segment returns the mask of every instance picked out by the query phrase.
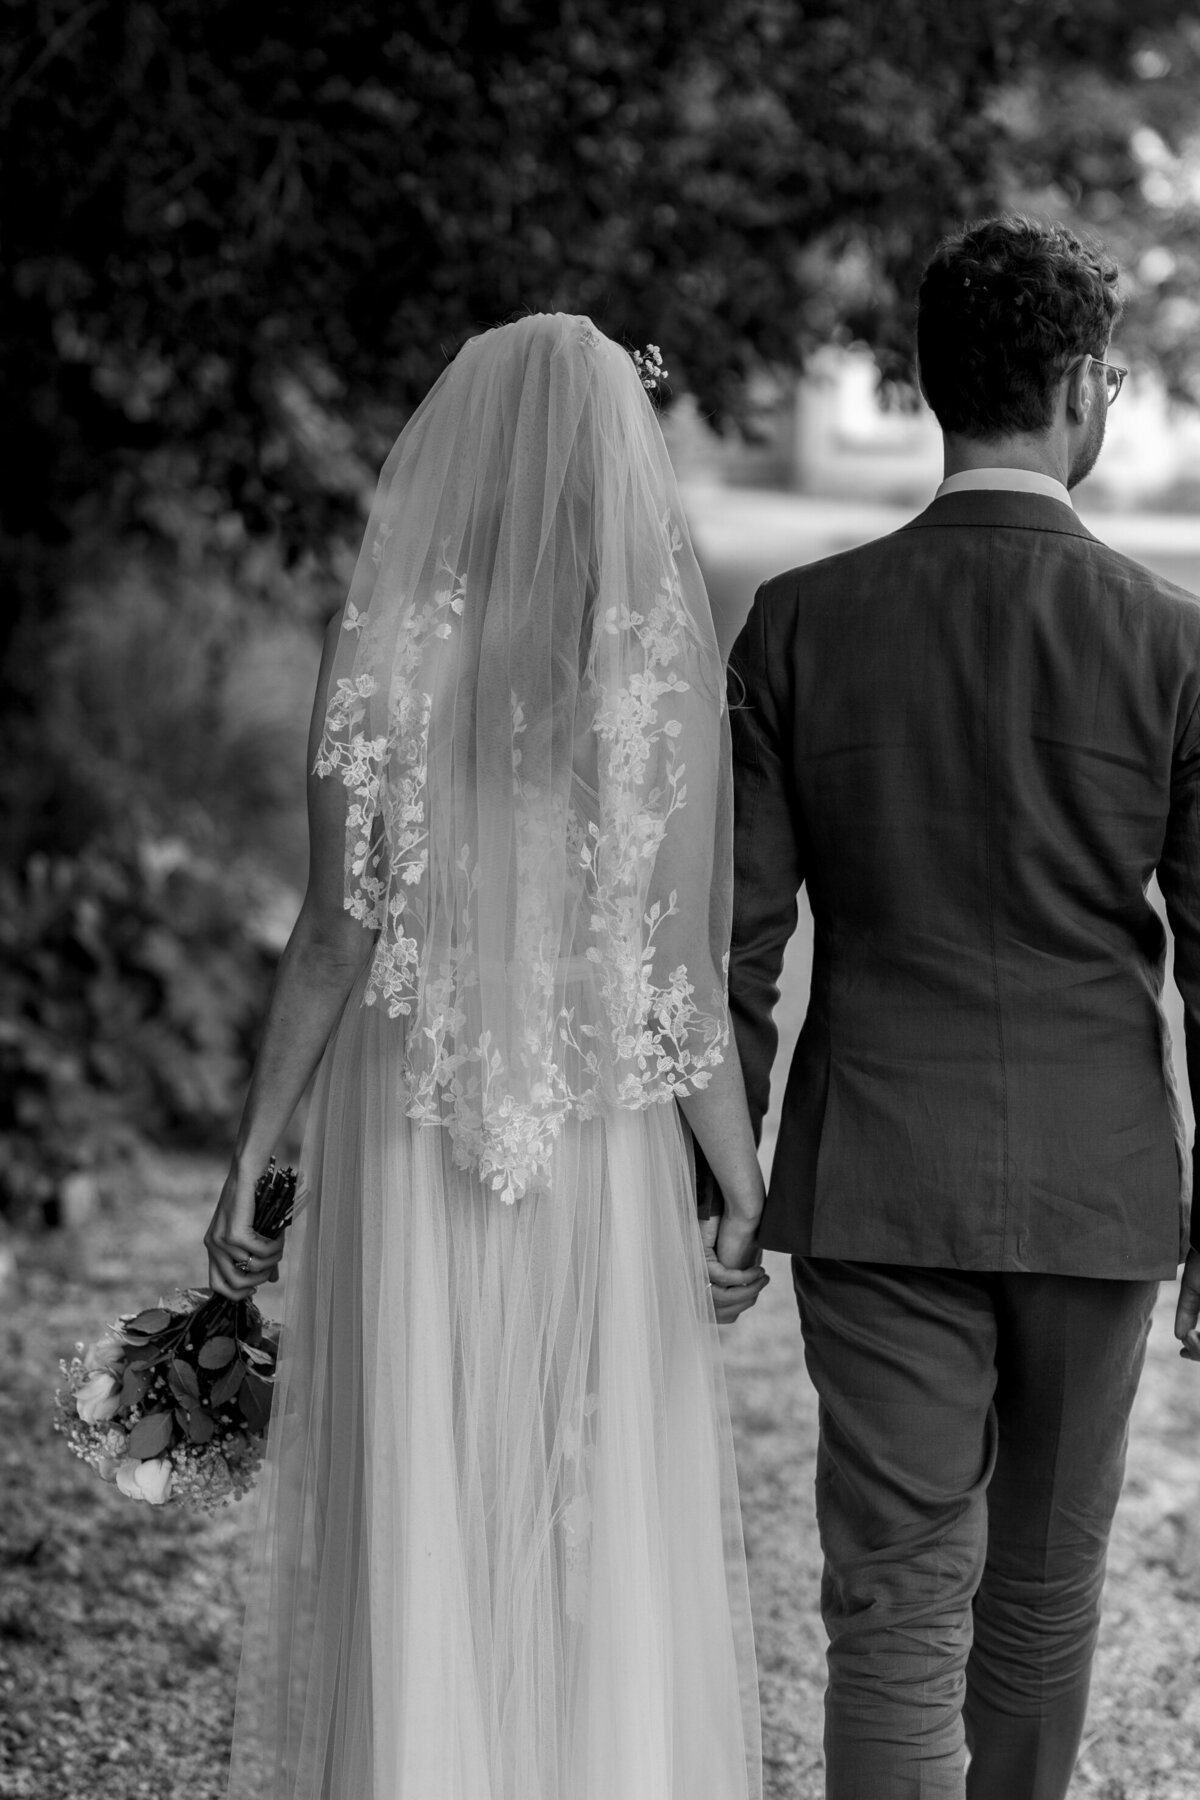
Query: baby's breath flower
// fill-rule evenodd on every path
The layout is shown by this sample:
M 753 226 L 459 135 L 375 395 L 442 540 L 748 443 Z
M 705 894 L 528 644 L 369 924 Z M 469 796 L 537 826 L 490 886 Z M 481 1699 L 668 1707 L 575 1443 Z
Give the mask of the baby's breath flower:
M 655 344 L 648 344 L 644 352 L 635 349 L 630 354 L 642 385 L 651 396 L 658 394 L 666 381 L 669 371 L 664 367 L 660 348 Z

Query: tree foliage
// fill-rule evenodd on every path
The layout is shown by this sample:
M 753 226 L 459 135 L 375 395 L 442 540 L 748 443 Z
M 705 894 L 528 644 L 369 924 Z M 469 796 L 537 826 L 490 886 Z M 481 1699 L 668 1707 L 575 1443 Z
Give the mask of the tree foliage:
M 1162 20 L 1142 15 L 1142 28 L 1122 43 L 1122 54 L 1087 63 L 1068 84 L 1049 65 L 1032 68 L 1022 83 L 999 96 L 995 107 L 1008 141 L 1007 195 L 1018 204 L 1074 220 L 1102 236 L 1120 261 L 1127 312 L 1119 332 L 1123 359 L 1157 368 L 1174 398 L 1200 403 L 1200 133 L 1195 101 L 1200 70 L 1200 10 L 1187 6 L 1170 8 Z
M 262 10 L 222 0 L 10 0 L 0 120 L 9 171 L 3 198 L 6 408 L 22 454 L 0 502 L 9 539 L 70 539 L 89 520 L 169 534 L 195 514 L 216 538 L 277 532 L 289 548 L 323 543 L 355 506 L 382 441 L 467 334 L 524 308 L 587 310 L 618 338 L 666 345 L 672 368 L 718 421 L 742 413 L 747 372 L 758 366 L 796 367 L 813 344 L 847 332 L 876 345 L 891 369 L 907 354 L 909 300 L 918 267 L 938 233 L 1025 182 L 1083 204 L 1095 192 L 1137 203 L 1139 171 L 1131 144 L 1147 100 L 1184 91 L 1196 67 L 1194 0 L 980 0 L 963 7 L 928 0 L 412 0 L 350 0 L 336 8 L 301 0 Z M 1080 77 L 1106 98 L 1103 117 L 1070 108 Z M 1166 55 L 1175 81 L 1144 81 L 1137 68 Z

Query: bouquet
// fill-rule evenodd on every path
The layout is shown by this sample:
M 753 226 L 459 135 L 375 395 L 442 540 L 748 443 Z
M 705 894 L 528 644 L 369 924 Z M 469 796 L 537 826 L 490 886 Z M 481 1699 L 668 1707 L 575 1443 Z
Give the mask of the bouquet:
M 208 1511 L 249 1491 L 262 1461 L 276 1367 L 279 1329 L 249 1301 L 236 1302 L 203 1290 L 183 1290 L 152 1307 L 112 1322 L 98 1342 L 60 1365 L 67 1385 L 57 1391 L 55 1428 L 65 1436 L 69 1449 L 129 1497 L 160 1505 L 170 1500 Z M 279 1169 L 273 1157 L 256 1185 L 253 1227 L 261 1236 L 274 1237 L 292 1221 L 297 1178 L 293 1168 Z

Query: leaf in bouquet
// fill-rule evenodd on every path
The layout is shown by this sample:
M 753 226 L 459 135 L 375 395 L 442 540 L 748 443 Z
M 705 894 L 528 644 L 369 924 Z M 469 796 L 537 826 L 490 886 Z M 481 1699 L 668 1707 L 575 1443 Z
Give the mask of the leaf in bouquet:
M 226 1403 L 238 1390 L 246 1374 L 246 1364 L 239 1359 L 227 1366 L 213 1383 L 209 1397 L 209 1404 L 219 1407 Z
M 140 1403 L 145 1395 L 152 1379 L 150 1369 L 146 1367 L 136 1367 L 131 1365 L 126 1367 L 119 1397 L 119 1408 L 124 1408 Z
M 173 1418 L 169 1411 L 146 1414 L 129 1433 L 126 1447 L 128 1455 L 140 1461 L 159 1456 L 169 1445 L 173 1434 Z
M 128 1340 L 130 1356 L 128 1360 L 150 1356 L 158 1359 L 173 1354 L 181 1339 L 181 1333 L 176 1329 L 142 1337 L 134 1336 Z
M 187 1416 L 186 1427 L 187 1436 L 192 1443 L 201 1444 L 209 1442 L 215 1434 L 216 1427 L 215 1422 L 211 1415 L 200 1407 L 191 1411 Z
M 237 1346 L 235 1340 L 231 1337 L 223 1335 L 211 1338 L 201 1345 L 197 1359 L 200 1368 L 213 1370 L 223 1368 L 231 1362 L 236 1354 Z
M 171 1363 L 168 1377 L 172 1390 L 187 1406 L 199 1400 L 199 1384 L 195 1369 L 177 1356 Z
M 141 1312 L 128 1322 L 126 1329 L 137 1333 L 144 1337 L 153 1336 L 171 1327 L 174 1315 L 165 1308 L 151 1308 Z
M 248 1371 L 238 1393 L 238 1403 L 247 1427 L 255 1434 L 259 1434 L 265 1430 L 268 1422 L 271 1402 L 271 1386 L 252 1371 Z
M 252 1343 L 244 1341 L 238 1345 L 243 1354 L 255 1365 L 261 1367 L 268 1367 L 273 1366 L 276 1358 L 273 1352 L 264 1350 Z

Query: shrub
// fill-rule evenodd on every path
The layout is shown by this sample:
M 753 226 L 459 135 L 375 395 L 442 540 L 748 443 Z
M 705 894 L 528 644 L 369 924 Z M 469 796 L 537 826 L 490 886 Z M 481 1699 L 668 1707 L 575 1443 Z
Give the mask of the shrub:
M 32 856 L 20 876 L 0 875 L 0 1212 L 19 1223 L 35 1223 L 52 1208 L 66 1175 L 104 1162 L 137 1131 L 157 1141 L 200 1145 L 228 1135 L 235 1123 L 287 913 L 287 893 L 246 864 L 230 866 L 200 856 L 182 840 L 129 832 L 95 841 L 74 857 Z

